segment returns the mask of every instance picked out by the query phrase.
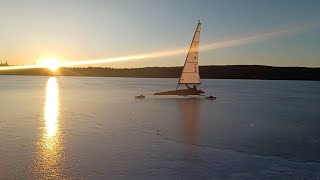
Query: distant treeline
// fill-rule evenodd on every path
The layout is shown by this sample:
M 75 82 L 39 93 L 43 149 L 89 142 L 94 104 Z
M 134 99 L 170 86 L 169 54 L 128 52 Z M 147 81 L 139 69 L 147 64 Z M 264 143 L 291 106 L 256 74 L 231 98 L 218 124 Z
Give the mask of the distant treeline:
M 281 80 L 320 80 L 320 68 L 292 67 L 277 67 L 257 65 L 225 65 L 221 66 L 199 66 L 201 79 L 258 79 Z M 24 69 L 10 70 L 0 71 L 0 75 L 43 75 L 78 76 L 86 76 L 109 77 L 126 77 L 149 78 L 177 78 L 181 75 L 182 67 L 152 67 L 140 68 L 122 69 L 118 69 L 98 67 L 76 68 L 71 68 L 61 67 L 58 71 L 54 73 L 47 69 Z
M 1 66 L 9 66 L 8 62 L 7 61 L 3 62 L 1 60 L 0 65 Z

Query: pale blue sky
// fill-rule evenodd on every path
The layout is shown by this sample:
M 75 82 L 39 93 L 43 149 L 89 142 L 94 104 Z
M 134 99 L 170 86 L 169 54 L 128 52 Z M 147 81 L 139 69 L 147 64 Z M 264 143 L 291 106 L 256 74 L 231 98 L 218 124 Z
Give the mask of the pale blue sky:
M 281 66 L 320 66 L 320 1 L 316 0 L 199 0 L 105 0 L 30 0 L 26 1 L 14 0 L 0 0 L 0 60 L 7 60 L 12 64 L 31 64 L 41 57 L 55 57 L 66 61 L 75 60 L 99 59 L 173 49 L 184 47 L 188 47 L 194 32 L 197 21 L 201 18 L 202 26 L 200 49 L 202 44 L 222 41 L 254 33 L 266 32 L 285 27 L 294 27 L 317 22 L 319 25 L 296 33 L 283 34 L 267 40 L 227 48 L 201 52 L 199 57 L 201 65 L 242 64 L 259 64 Z M 182 66 L 186 55 L 104 64 L 100 66 L 127 67 L 164 66 Z

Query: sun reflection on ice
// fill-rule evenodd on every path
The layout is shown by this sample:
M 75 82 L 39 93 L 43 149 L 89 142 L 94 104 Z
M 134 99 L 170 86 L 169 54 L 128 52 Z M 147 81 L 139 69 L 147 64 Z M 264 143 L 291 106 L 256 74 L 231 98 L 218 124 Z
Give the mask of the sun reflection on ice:
M 38 150 L 36 153 L 35 178 L 38 179 L 64 179 L 63 166 L 64 166 L 63 149 L 61 135 L 59 127 L 59 94 L 57 81 L 55 77 L 50 77 L 47 82 L 46 89 L 45 104 L 44 109 L 43 120 L 41 126 L 42 134 L 37 144 Z
M 52 138 L 56 135 L 58 126 L 59 103 L 58 90 L 56 79 L 57 78 L 51 77 L 50 77 L 47 83 L 46 93 L 45 112 L 45 121 L 46 137 L 48 138 Z

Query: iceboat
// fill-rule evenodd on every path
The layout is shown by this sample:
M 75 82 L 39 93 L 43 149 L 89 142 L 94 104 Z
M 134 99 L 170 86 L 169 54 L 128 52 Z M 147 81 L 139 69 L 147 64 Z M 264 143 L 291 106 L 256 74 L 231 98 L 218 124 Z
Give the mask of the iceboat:
M 200 79 L 199 71 L 198 60 L 199 42 L 200 38 L 201 22 L 199 21 L 190 46 L 180 77 L 177 85 L 176 90 L 167 91 L 159 92 L 154 93 L 154 95 L 176 95 L 181 96 L 196 95 L 200 95 L 204 93 L 206 93 L 196 87 L 201 84 Z M 181 84 L 186 86 L 186 88 L 181 88 Z

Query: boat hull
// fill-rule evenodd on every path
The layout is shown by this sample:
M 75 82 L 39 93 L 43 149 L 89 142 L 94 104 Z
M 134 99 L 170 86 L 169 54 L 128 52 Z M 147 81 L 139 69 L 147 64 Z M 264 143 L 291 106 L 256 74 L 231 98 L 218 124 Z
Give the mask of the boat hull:
M 167 91 L 154 93 L 154 95 L 176 95 L 181 96 L 196 95 L 200 95 L 204 93 L 205 93 L 205 92 L 201 90 L 195 89 L 189 88 L 191 89 L 182 89 L 170 91 Z

